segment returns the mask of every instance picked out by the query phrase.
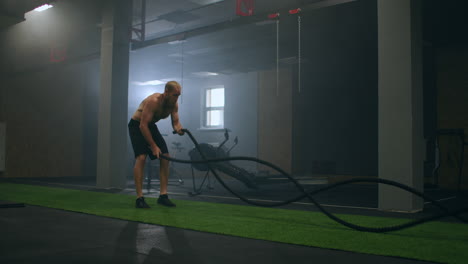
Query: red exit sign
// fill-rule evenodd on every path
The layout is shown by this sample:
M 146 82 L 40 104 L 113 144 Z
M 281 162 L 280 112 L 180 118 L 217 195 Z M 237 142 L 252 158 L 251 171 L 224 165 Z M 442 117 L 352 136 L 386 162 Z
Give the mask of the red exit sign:
M 55 45 L 50 47 L 50 62 L 56 63 L 61 62 L 66 60 L 67 54 L 67 49 L 65 46 L 61 45 Z
M 243 16 L 252 16 L 254 11 L 254 0 L 237 0 L 236 5 L 236 15 Z

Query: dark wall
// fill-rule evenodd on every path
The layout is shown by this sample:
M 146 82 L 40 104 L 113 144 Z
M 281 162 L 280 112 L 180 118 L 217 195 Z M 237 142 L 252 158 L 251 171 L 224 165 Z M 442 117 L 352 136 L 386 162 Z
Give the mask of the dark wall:
M 468 188 L 468 172 L 467 168 L 468 160 L 467 155 L 462 153 L 463 141 L 468 143 L 468 137 L 466 136 L 468 129 L 468 107 L 466 102 L 468 102 L 468 67 L 466 63 L 468 56 L 468 45 L 459 43 L 457 44 L 449 45 L 438 48 L 436 54 L 437 67 L 436 72 L 438 100 L 437 101 L 438 112 L 437 119 L 437 128 L 441 130 L 459 130 L 464 131 L 464 139 L 454 132 L 444 133 L 440 133 L 438 137 L 440 165 L 435 176 L 435 182 L 441 187 L 454 189 L 463 188 Z M 459 169 L 463 166 L 462 170 Z
M 293 106 L 293 127 L 293 172 L 299 174 L 345 174 L 365 176 L 377 176 L 377 170 L 377 46 L 376 1 L 357 1 L 351 3 L 318 10 L 302 17 L 303 32 L 311 37 L 303 44 L 303 56 L 306 61 L 302 64 L 301 92 L 294 84 Z
M 0 120 L 6 123 L 7 131 L 6 158 L 6 177 L 53 177 L 76 176 L 95 176 L 97 101 L 99 85 L 100 7 L 93 1 L 58 1 L 53 8 L 43 12 L 31 12 L 26 14 L 26 20 L 2 31 L 1 63 L 3 77 L 1 89 L 2 94 Z
M 468 36 L 465 32 L 468 19 L 465 14 L 468 7 L 468 1 L 454 1 L 449 4 L 445 1 L 439 0 L 424 0 L 423 5 L 423 19 L 424 25 L 423 29 L 424 47 L 424 89 L 425 133 L 427 140 L 427 149 L 425 175 L 426 184 L 437 185 L 444 188 L 467 188 L 468 174 L 467 169 L 459 170 L 462 165 L 465 169 L 468 161 L 466 154 L 462 161 L 461 140 L 456 131 L 460 130 L 466 134 L 468 127 L 467 119 L 468 107 L 466 103 L 468 99 L 467 89 L 468 77 L 466 63 L 468 51 Z M 435 135 L 438 139 L 438 150 L 435 144 Z M 434 171 L 438 163 L 439 167 Z

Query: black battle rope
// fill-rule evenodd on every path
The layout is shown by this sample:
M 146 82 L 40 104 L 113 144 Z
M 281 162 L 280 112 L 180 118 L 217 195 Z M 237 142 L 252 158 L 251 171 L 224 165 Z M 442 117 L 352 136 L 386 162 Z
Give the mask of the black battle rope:
M 206 163 L 213 174 L 223 187 L 236 197 L 245 202 L 252 205 L 267 207 L 273 207 L 285 205 L 297 201 L 306 197 L 323 213 L 333 220 L 347 227 L 360 231 L 381 233 L 384 232 L 395 231 L 411 227 L 420 224 L 449 216 L 452 216 L 463 222 L 468 224 L 468 220 L 459 215 L 468 212 L 468 208 L 451 211 L 440 203 L 417 190 L 406 185 L 394 181 L 377 178 L 359 178 L 343 181 L 315 190 L 311 192 L 307 192 L 301 184 L 286 172 L 272 163 L 251 157 L 234 157 L 211 159 L 208 160 L 200 148 L 198 143 L 189 130 L 183 128 L 183 132 L 187 133 L 203 159 L 198 161 L 186 160 L 182 160 L 161 155 L 160 157 L 167 160 L 180 163 Z M 444 212 L 428 216 L 399 225 L 384 227 L 366 227 L 350 223 L 340 218 L 329 212 L 311 196 L 338 186 L 357 182 L 366 182 L 379 183 L 393 186 L 405 190 L 426 200 L 442 210 Z M 210 165 L 210 163 L 222 162 L 236 160 L 253 161 L 267 166 L 275 170 L 288 178 L 299 190 L 302 194 L 294 198 L 285 201 L 265 203 L 252 201 L 242 196 L 229 188 Z

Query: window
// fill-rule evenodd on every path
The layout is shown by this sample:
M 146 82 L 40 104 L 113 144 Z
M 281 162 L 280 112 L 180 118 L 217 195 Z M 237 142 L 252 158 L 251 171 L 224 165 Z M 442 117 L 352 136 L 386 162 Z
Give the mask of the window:
M 203 123 L 203 127 L 210 128 L 224 128 L 224 87 L 216 87 L 214 88 L 207 88 L 205 91 L 205 100 L 203 117 L 204 119 Z

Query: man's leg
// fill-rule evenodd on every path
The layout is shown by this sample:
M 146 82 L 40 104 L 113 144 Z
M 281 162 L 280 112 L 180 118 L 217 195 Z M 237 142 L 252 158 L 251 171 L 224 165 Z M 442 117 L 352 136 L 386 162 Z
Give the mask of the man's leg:
M 169 173 L 169 161 L 165 159 L 160 158 L 160 171 L 159 175 L 160 179 L 160 194 L 162 195 L 167 194 L 167 189 Z M 169 157 L 169 154 L 165 153 L 167 154 L 161 154 L 167 157 Z
M 163 205 L 165 206 L 172 207 L 177 206 L 169 200 L 167 193 L 167 189 L 169 173 L 169 161 L 164 159 L 160 158 L 160 195 L 158 199 L 158 203 Z M 167 154 L 161 154 L 169 158 L 169 154 L 165 153 Z
M 142 190 L 143 186 L 144 168 L 146 160 L 146 154 L 142 154 L 136 157 L 133 173 L 134 171 L 134 179 L 136 190 L 136 194 L 138 199 L 139 198 L 143 196 Z
M 134 179 L 136 191 L 137 198 L 136 201 L 136 208 L 150 208 L 150 206 L 145 202 L 142 191 L 143 187 L 144 168 L 146 160 L 146 154 L 142 154 L 138 156 L 137 156 L 135 161 L 134 172 Z

